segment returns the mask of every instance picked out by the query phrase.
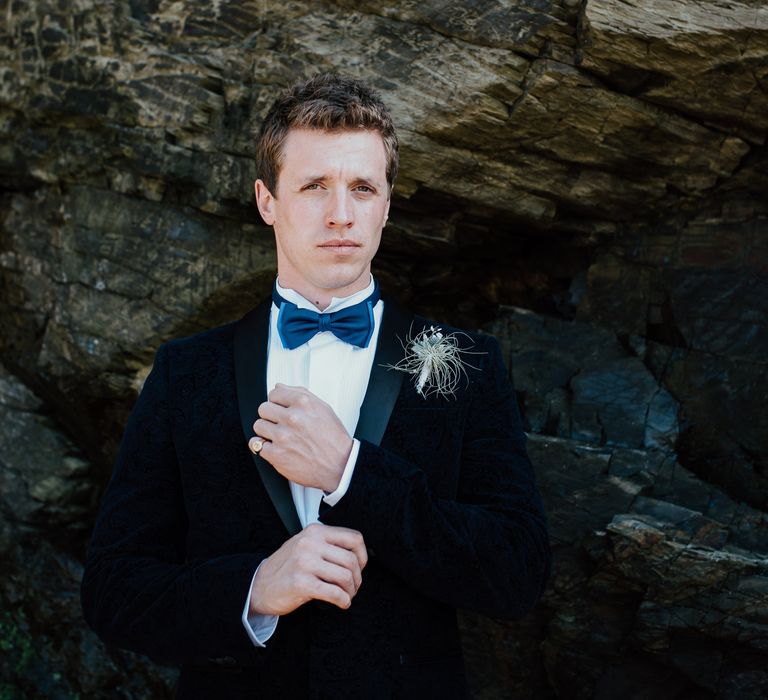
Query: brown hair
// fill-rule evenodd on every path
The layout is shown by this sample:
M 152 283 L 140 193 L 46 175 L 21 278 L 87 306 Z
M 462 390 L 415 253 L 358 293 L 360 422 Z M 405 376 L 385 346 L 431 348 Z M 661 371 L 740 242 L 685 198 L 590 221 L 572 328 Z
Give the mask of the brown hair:
M 398 166 L 398 140 L 390 112 L 377 92 L 362 82 L 351 77 L 325 72 L 292 86 L 274 102 L 260 128 L 256 148 L 256 176 L 262 179 L 271 193 L 276 197 L 277 181 L 282 161 L 284 143 L 290 129 L 314 129 L 331 132 L 358 129 L 364 129 L 377 132 L 382 136 L 386 157 L 386 174 L 390 195 L 397 174 Z

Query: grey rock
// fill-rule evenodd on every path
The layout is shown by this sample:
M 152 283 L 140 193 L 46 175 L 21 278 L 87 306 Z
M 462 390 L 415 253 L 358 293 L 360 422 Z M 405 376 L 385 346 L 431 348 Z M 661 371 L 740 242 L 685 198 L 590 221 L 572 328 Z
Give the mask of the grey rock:
M 728 691 L 720 690 L 722 684 L 739 685 L 741 673 L 728 668 L 740 654 L 752 654 L 755 662 L 767 654 L 766 636 L 768 619 L 765 615 L 768 592 L 768 559 L 709 547 L 696 540 L 683 543 L 661 522 L 637 516 L 617 516 L 608 527 L 612 545 L 609 568 L 614 568 L 644 589 L 645 593 L 637 614 L 636 640 L 644 651 L 667 656 L 677 668 L 696 684 L 723 697 L 735 697 Z M 767 676 L 756 666 L 751 680 L 752 690 L 746 697 L 760 697 L 752 693 L 766 684 Z M 699 631 L 698 640 L 685 639 L 691 628 Z
M 639 230 L 596 261 L 589 270 L 587 291 L 581 302 L 579 316 L 609 326 L 621 334 L 638 334 L 647 337 L 642 358 L 666 391 L 681 405 L 678 448 L 683 462 L 705 478 L 723 486 L 739 498 L 764 508 L 768 498 L 764 456 L 768 451 L 768 427 L 763 406 L 768 395 L 768 379 L 764 359 L 768 350 L 768 338 L 765 334 L 766 255 L 754 236 L 765 229 L 766 213 L 749 225 L 744 218 L 755 214 L 733 203 L 701 212 L 696 219 L 674 232 Z M 649 423 L 658 423 L 655 413 Z M 664 410 L 660 427 L 664 430 Z
M 761 698 L 765 654 L 768 566 L 765 514 L 737 503 L 675 462 L 670 452 L 595 446 L 557 438 L 530 435 L 529 448 L 546 501 L 554 551 L 554 577 L 544 601 L 549 616 L 540 636 L 547 679 L 561 697 L 615 697 L 622 692 L 641 692 L 632 677 L 649 676 L 652 692 L 661 697 L 712 693 L 714 697 L 735 698 L 732 688 L 741 688 L 747 698 Z M 748 530 L 760 540 L 762 553 L 754 549 L 754 540 L 741 538 Z
M 678 404 L 637 356 L 629 353 L 610 332 L 582 323 L 548 318 L 520 309 L 507 309 L 488 329 L 499 338 L 511 362 L 516 389 L 521 395 L 527 428 L 536 432 L 601 444 L 668 449 L 673 449 L 678 436 Z
M 175 670 L 156 666 L 136 654 L 107 648 L 83 622 L 79 602 L 79 589 L 82 567 L 77 560 L 44 540 L 30 538 L 16 533 L 12 550 L 0 554 L 3 576 L 0 585 L 0 628 L 3 636 L 3 653 L 0 657 L 0 686 L 9 697 L 70 699 L 74 697 L 92 698 L 96 700 L 150 698 L 156 699 L 171 698 L 177 674 Z
M 64 527 L 74 532 L 85 530 L 98 493 L 89 463 L 78 449 L 51 421 L 45 414 L 43 403 L 20 382 L 0 365 L 0 422 L 3 426 L 0 436 L 0 517 L 18 525 L 44 532 L 54 532 Z

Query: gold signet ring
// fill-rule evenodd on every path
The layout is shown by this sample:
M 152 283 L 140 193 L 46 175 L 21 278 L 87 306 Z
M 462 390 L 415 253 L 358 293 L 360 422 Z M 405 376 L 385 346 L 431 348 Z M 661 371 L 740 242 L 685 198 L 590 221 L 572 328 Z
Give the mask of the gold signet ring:
M 256 436 L 249 439 L 248 446 L 252 453 L 257 454 L 261 451 L 264 445 L 264 439 L 260 437 Z

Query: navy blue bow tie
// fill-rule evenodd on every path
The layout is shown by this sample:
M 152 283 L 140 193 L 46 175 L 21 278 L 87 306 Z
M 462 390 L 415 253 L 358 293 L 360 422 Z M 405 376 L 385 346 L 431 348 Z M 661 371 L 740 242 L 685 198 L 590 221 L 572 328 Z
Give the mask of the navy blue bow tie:
M 293 349 L 307 342 L 319 332 L 330 331 L 337 337 L 343 341 L 362 348 L 368 347 L 375 328 L 373 308 L 380 299 L 378 282 L 375 282 L 373 291 L 368 298 L 352 306 L 330 313 L 318 313 L 312 310 L 302 309 L 282 298 L 274 285 L 272 295 L 273 301 L 279 309 L 277 328 L 284 348 Z

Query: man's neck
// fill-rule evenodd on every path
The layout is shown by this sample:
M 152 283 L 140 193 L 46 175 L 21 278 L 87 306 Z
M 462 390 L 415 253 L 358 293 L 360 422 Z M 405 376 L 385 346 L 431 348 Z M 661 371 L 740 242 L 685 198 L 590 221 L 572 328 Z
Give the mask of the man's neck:
M 315 287 L 301 279 L 297 279 L 294 274 L 281 279 L 279 270 L 277 280 L 279 288 L 286 289 L 291 289 L 309 303 L 314 311 L 321 312 L 326 311 L 333 300 L 344 300 L 365 289 L 372 289 L 373 280 L 372 275 L 369 271 L 347 286 L 337 289 L 324 289 Z
M 278 276 L 276 283 L 277 291 L 283 298 L 301 308 L 309 309 L 320 312 L 329 312 L 337 311 L 357 303 L 363 301 L 373 293 L 375 284 L 371 274 L 367 286 L 343 296 L 328 296 L 325 304 L 320 309 L 313 299 L 308 298 L 298 290 L 287 286 L 283 287 Z

